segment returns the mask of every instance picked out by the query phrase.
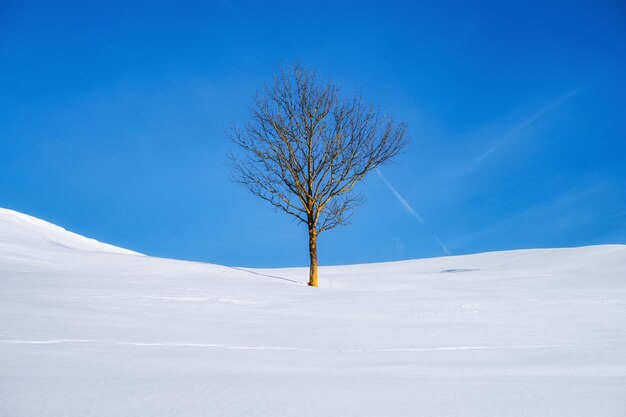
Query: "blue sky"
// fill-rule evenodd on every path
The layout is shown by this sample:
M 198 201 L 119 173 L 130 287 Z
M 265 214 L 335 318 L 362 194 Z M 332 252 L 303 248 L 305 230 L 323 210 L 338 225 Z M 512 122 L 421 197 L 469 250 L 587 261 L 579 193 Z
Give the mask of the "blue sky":
M 346 94 L 357 91 L 390 114 L 408 123 L 413 144 L 397 163 L 369 176 L 361 187 L 367 198 L 349 226 L 330 231 L 319 237 L 320 264 L 333 264 L 384 261 L 508 249 L 626 242 L 626 7 L 621 1 L 555 2 L 296 2 L 223 0 L 195 2 L 40 2 L 0 1 L 0 205 L 42 218 L 82 234 L 152 255 L 246 266 L 306 266 L 306 229 L 229 181 L 224 157 L 229 145 L 223 134 L 229 121 L 245 120 L 251 95 L 282 65 L 302 63 L 339 82 Z

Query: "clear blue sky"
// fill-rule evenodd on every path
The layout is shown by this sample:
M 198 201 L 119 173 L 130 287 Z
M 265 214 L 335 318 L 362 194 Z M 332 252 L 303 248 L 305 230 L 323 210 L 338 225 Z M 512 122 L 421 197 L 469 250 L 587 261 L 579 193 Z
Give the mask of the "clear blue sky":
M 396 164 L 382 170 L 388 184 L 374 172 L 362 186 L 368 200 L 355 214 L 352 225 L 328 232 L 320 237 L 320 264 L 355 263 L 438 256 L 444 253 L 435 236 L 454 254 L 520 248 L 626 243 L 626 7 L 622 1 L 507 2 L 294 2 L 221 0 L 194 2 L 41 2 L 0 0 L 0 206 L 37 216 L 89 237 L 153 255 L 246 266 L 280 266 L 307 265 L 306 230 L 229 181 L 224 155 L 229 145 L 222 132 L 231 120 L 244 120 L 252 93 L 282 65 L 298 63 L 313 67 L 342 84 L 344 93 L 358 91 L 392 115 L 409 123 L 412 145 Z

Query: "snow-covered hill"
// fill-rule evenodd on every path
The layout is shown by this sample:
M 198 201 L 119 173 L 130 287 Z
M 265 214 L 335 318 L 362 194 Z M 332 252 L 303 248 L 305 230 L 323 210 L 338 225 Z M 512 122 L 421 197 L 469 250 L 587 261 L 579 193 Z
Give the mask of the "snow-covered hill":
M 53 253 L 66 250 L 101 252 L 139 255 L 138 253 L 117 247 L 70 232 L 60 227 L 37 218 L 4 208 L 0 208 L 0 254 L 4 259 L 11 254 L 24 256 L 29 258 L 45 256 L 49 252 Z
M 0 209 L 0 416 L 203 416 L 524 416 L 626 416 L 626 245 L 608 245 L 566 249 L 524 250 L 378 264 L 320 268 L 321 289 L 305 287 L 307 269 L 253 270 L 148 257 L 79 236 L 46 222 L 10 210 Z

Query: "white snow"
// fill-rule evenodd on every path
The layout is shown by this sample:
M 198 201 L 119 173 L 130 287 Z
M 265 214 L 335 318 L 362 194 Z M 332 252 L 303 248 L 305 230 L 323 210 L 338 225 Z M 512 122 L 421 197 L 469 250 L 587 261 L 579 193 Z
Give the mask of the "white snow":
M 46 222 L 10 210 L 0 209 L 0 416 L 150 416 L 439 416 L 626 416 L 626 245 L 606 245 L 567 249 L 524 250 L 377 264 L 320 268 L 321 289 L 306 288 L 307 268 L 251 270 L 144 256 L 79 236 Z

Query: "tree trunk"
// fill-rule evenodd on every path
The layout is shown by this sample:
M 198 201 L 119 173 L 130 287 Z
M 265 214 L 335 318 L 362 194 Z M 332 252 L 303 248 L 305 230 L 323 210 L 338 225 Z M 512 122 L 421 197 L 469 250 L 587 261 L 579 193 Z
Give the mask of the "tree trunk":
M 308 286 L 318 287 L 318 271 L 317 248 L 317 231 L 315 225 L 309 225 L 309 243 L 310 265 L 309 279 Z

